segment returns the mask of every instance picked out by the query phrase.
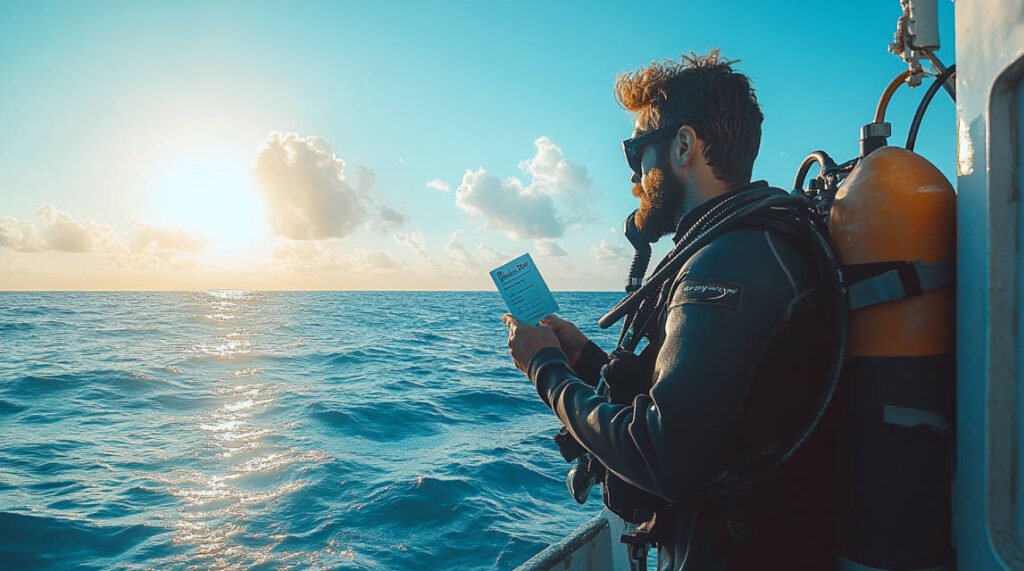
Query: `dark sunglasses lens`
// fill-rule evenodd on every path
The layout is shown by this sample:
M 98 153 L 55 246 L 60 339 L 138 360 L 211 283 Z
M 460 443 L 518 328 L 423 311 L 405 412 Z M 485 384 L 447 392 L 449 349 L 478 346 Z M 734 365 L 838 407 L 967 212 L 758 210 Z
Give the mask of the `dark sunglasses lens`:
M 641 175 L 641 156 L 637 147 L 632 144 L 632 141 L 627 141 L 623 143 L 623 150 L 628 165 L 634 173 Z

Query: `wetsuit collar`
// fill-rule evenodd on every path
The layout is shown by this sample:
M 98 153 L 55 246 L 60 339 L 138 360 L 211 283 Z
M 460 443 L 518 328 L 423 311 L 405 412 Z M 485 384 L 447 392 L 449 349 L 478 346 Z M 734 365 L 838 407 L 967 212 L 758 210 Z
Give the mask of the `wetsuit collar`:
M 683 216 L 676 228 L 676 232 L 673 238 L 674 243 L 678 241 L 686 231 L 687 231 L 705 214 L 716 205 L 734 195 L 751 190 L 768 186 L 767 180 L 758 180 L 739 187 L 712 198 L 699 205 Z

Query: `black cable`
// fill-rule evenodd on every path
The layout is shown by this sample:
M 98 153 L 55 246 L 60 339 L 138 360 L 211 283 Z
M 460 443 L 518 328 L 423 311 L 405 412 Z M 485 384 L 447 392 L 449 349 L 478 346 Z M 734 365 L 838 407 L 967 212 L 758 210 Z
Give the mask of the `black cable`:
M 921 102 L 918 106 L 910 126 L 905 147 L 908 150 L 913 151 L 915 146 L 919 130 L 926 110 L 937 92 L 948 79 L 955 74 L 956 64 L 950 66 L 938 76 L 926 92 Z
M 803 190 L 803 185 L 806 177 L 811 167 L 817 162 L 822 173 L 827 170 L 836 168 L 836 163 L 826 152 L 819 150 L 811 153 L 804 159 L 799 168 L 793 184 L 793 190 Z

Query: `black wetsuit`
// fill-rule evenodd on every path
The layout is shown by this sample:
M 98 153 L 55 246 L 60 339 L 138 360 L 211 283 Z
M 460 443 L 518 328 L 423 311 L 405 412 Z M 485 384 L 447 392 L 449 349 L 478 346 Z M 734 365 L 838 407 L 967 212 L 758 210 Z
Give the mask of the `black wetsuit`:
M 724 503 L 706 498 L 708 487 L 739 456 L 789 440 L 808 419 L 825 386 L 827 334 L 821 320 L 822 304 L 817 272 L 809 248 L 793 236 L 754 226 L 730 230 L 702 249 L 684 265 L 674 281 L 647 350 L 655 351 L 650 392 L 635 397 L 631 406 L 616 405 L 597 395 L 589 378 L 609 358 L 591 343 L 573 370 L 557 347 L 541 350 L 530 363 L 529 374 L 539 394 L 581 444 L 619 478 L 670 503 L 657 516 L 660 531 L 659 569 L 713 570 L 730 569 L 828 569 L 833 564 L 831 486 L 833 478 L 829 427 L 822 427 L 772 479 Z M 724 195 L 701 205 L 681 220 L 679 236 Z

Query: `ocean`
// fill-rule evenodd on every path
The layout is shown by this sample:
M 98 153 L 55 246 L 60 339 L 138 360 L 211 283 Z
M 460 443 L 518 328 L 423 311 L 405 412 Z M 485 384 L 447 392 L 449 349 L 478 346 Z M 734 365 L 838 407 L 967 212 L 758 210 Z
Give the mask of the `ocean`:
M 204 291 L 159 293 L 0 293 L 0 569 L 511 569 L 596 514 L 602 505 L 596 489 L 585 507 L 577 505 L 565 490 L 566 465 L 551 439 L 559 424 L 508 356 L 501 298 L 495 292 L 300 292 Z M 565 316 L 607 349 L 614 344 L 615 332 L 598 330 L 595 320 L 622 296 L 618 293 L 555 293 Z

